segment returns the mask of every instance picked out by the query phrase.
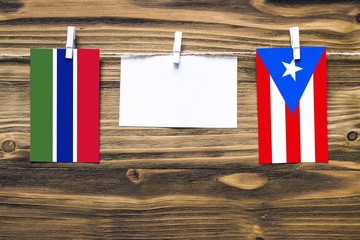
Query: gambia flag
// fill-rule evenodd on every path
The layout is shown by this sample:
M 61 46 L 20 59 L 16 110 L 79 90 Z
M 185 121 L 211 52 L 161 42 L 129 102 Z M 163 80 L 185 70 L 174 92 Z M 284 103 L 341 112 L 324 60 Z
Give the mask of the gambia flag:
M 65 49 L 30 49 L 30 81 L 31 103 L 30 152 L 30 162 L 99 162 L 99 69 L 100 65 L 99 56 L 99 49 L 82 49 L 74 50 L 73 59 L 65 59 Z

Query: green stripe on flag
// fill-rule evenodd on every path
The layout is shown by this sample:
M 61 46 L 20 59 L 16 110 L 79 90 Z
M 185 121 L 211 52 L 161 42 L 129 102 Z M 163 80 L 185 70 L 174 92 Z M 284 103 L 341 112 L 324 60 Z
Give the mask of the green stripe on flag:
M 30 115 L 31 119 L 30 134 L 30 161 L 35 162 L 52 162 L 52 108 L 53 66 L 52 49 L 30 49 L 30 90 L 31 100 Z

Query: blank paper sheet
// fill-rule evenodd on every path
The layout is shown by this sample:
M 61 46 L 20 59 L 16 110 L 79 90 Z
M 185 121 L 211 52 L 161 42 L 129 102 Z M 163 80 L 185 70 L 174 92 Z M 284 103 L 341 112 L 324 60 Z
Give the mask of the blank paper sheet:
M 121 58 L 120 110 L 119 121 L 119 126 L 156 127 L 193 128 L 237 128 L 237 57 L 192 56 L 182 56 L 179 65 L 172 62 L 173 56 L 159 56 L 133 57 L 127 56 Z

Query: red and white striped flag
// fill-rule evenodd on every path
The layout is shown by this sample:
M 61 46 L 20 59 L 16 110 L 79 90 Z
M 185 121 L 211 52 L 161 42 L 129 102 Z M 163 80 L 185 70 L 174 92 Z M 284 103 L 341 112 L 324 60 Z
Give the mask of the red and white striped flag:
M 301 60 L 293 60 L 292 48 L 271 48 L 257 49 L 256 60 L 257 86 L 258 113 L 259 164 L 285 163 L 316 162 L 328 162 L 327 112 L 327 88 L 326 65 L 326 51 L 325 47 L 301 47 Z

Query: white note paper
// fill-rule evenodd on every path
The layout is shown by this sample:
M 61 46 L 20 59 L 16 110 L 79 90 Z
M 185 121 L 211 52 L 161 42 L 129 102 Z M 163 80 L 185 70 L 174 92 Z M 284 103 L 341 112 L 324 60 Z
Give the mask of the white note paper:
M 174 64 L 172 60 L 173 56 L 148 56 L 146 57 L 121 57 L 121 66 L 120 107 L 119 126 L 128 126 L 159 127 L 192 128 L 237 128 L 237 57 L 181 56 L 180 64 Z

